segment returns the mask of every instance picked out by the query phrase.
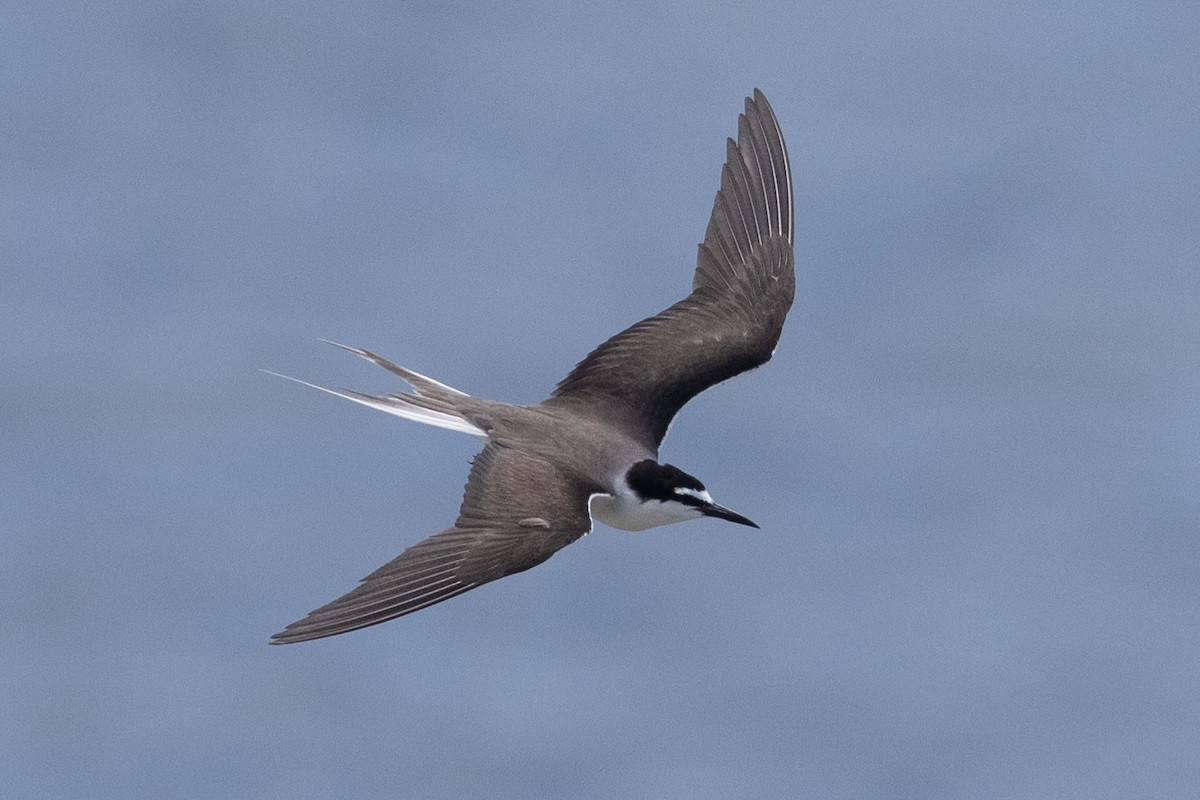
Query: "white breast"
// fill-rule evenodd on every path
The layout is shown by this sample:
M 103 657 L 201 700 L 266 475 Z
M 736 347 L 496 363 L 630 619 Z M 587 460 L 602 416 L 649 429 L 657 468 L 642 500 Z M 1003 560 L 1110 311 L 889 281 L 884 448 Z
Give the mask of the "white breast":
M 589 500 L 589 512 L 594 520 L 598 520 L 614 528 L 629 531 L 640 531 L 659 526 L 697 518 L 703 516 L 695 507 L 671 501 L 642 501 L 631 492 L 627 490 L 616 495 L 606 494 L 593 494 Z

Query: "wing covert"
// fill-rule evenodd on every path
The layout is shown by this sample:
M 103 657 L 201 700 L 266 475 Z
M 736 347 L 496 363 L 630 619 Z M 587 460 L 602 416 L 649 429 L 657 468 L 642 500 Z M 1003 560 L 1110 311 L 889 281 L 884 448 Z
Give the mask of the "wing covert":
M 571 406 L 578 412 L 602 415 L 607 422 L 624 422 L 627 431 L 652 448 L 659 446 L 674 415 L 692 397 L 713 385 L 767 362 L 774 351 L 795 292 L 793 244 L 794 228 L 790 169 L 780 127 L 770 106 L 761 92 L 756 89 L 739 118 L 738 141 L 727 141 L 727 156 L 704 240 L 700 245 L 691 294 L 667 309 L 620 332 L 589 353 L 557 387 L 545 404 Z
M 284 644 L 326 637 L 373 625 L 439 603 L 483 584 L 536 566 L 592 529 L 586 488 L 569 481 L 546 463 L 493 442 L 475 457 L 455 525 L 414 545 L 366 577 L 354 590 L 316 610 L 272 636 L 273 644 Z M 538 486 L 538 493 L 528 493 L 528 486 Z

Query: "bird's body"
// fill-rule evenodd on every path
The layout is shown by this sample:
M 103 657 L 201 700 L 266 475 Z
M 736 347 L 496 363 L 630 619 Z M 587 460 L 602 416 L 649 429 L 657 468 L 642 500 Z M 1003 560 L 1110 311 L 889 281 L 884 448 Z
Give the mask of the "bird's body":
M 658 463 L 658 448 L 676 411 L 700 391 L 763 363 L 771 358 L 794 294 L 791 180 L 781 132 L 766 99 L 757 90 L 739 120 L 739 142 L 728 141 L 728 156 L 689 296 L 611 338 L 582 360 L 546 400 L 534 406 L 519 406 L 473 397 L 360 349 L 338 345 L 399 375 L 414 389 L 411 394 L 372 395 L 305 384 L 398 416 L 472 435 L 487 443 L 474 460 L 455 525 L 411 547 L 367 577 L 357 588 L 274 635 L 275 643 L 297 642 L 346 632 L 418 610 L 501 577 L 533 567 L 591 530 L 593 518 L 623 530 L 639 530 L 707 515 L 754 527 L 751 521 L 715 503 L 701 482 L 675 467 Z

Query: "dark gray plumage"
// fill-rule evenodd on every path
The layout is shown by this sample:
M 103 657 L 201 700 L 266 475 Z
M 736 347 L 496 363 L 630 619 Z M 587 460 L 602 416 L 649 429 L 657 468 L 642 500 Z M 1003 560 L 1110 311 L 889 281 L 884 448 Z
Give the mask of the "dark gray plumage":
M 701 483 L 674 466 L 657 464 L 657 450 L 673 417 L 688 400 L 710 386 L 767 362 L 773 353 L 794 295 L 792 186 L 786 151 L 776 118 L 762 93 L 756 89 L 739 118 L 738 141 L 728 140 L 727 159 L 688 297 L 615 335 L 583 359 L 544 402 L 530 408 L 474 398 L 364 350 L 338 345 L 399 375 L 413 387 L 413 394 L 374 395 L 314 387 L 390 413 L 473 435 L 488 443 L 474 460 L 455 525 L 412 546 L 367 577 L 353 591 L 316 610 L 271 638 L 279 644 L 330 636 L 374 624 L 427 607 L 488 582 L 533 567 L 591 530 L 593 516 L 622 529 L 635 530 L 706 515 L 752 526 L 753 522 L 713 502 Z
M 684 404 L 705 389 L 770 360 L 794 295 L 792 186 L 787 156 L 780 128 L 764 96 L 756 89 L 739 120 L 738 143 L 727 139 L 727 157 L 704 241 L 700 246 L 692 292 L 687 298 L 611 337 L 588 355 L 559 385 L 544 405 L 565 406 L 627 420 L 639 429 L 630 432 L 652 447 L 660 444 L 673 417 Z

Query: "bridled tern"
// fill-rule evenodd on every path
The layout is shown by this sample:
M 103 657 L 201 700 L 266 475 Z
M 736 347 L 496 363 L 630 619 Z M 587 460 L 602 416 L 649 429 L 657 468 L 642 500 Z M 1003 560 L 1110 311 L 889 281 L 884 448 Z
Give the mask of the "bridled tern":
M 376 624 L 433 605 L 497 579 L 529 569 L 591 531 L 594 518 L 618 529 L 635 531 L 706 516 L 758 528 L 751 520 L 714 502 L 703 483 L 675 466 L 657 462 L 658 449 L 674 416 L 686 402 L 709 387 L 767 362 L 772 356 L 794 296 L 792 185 L 785 145 L 775 116 L 763 94 L 756 89 L 739 117 L 737 141 L 727 140 L 727 157 L 688 297 L 619 333 L 596 348 L 539 405 L 519 406 L 473 397 L 362 349 L 337 345 L 396 374 L 411 386 L 412 393 L 376 395 L 304 384 L 400 417 L 469 434 L 486 444 L 473 461 L 458 518 L 451 527 L 416 544 L 363 579 L 353 591 L 317 609 L 272 637 L 274 643 L 290 643 L 330 636 Z

